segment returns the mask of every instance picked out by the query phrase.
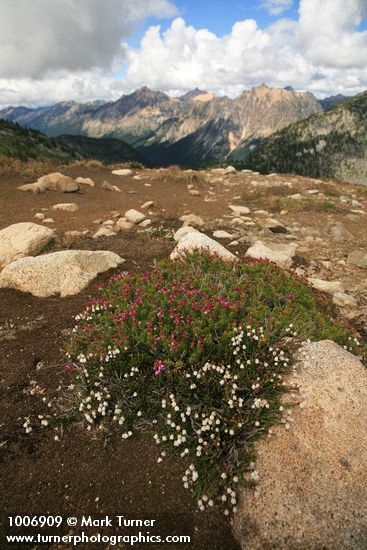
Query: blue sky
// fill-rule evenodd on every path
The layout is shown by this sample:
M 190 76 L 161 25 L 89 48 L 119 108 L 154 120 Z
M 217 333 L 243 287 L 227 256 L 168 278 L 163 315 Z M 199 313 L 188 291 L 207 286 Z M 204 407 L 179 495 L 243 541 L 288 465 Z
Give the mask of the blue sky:
M 209 1 L 201 0 L 177 0 L 175 3 L 178 9 L 178 15 L 184 18 L 189 25 L 192 25 L 198 29 L 205 28 L 221 37 L 229 33 L 236 21 L 248 19 L 255 19 L 260 28 L 265 28 L 279 18 L 279 15 L 271 15 L 265 7 L 262 7 L 263 2 L 259 1 L 241 0 L 213 0 Z M 129 42 L 133 47 L 137 47 L 146 30 L 152 25 L 160 25 L 163 31 L 169 27 L 171 19 L 164 20 L 155 18 L 149 18 L 145 23 L 144 27 L 139 29 L 134 36 Z M 298 16 L 298 1 L 294 1 L 290 8 L 283 11 L 282 16 L 296 20 Z

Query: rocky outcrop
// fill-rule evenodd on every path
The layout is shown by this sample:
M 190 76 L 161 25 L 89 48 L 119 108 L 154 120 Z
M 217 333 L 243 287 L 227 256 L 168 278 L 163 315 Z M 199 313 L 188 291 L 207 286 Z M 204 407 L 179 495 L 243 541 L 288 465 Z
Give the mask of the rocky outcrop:
M 26 257 L 13 262 L 6 266 L 0 274 L 0 288 L 11 288 L 30 293 L 38 297 L 45 297 L 57 295 L 64 297 L 78 293 L 88 285 L 98 274 L 121 265 L 125 260 L 116 254 L 108 251 L 99 251 L 67 250 L 35 257 Z
M 0 231 L 0 269 L 12 262 L 26 256 L 33 256 L 38 254 L 54 239 L 54 231 L 34 223 L 22 222 L 10 226 Z
M 367 537 L 367 371 L 357 358 L 329 340 L 305 345 L 301 361 L 288 381 L 290 385 L 297 384 L 300 390 L 296 398 L 301 405 L 288 411 L 294 421 L 287 424 L 288 430 L 281 427 L 272 430 L 273 435 L 256 443 L 256 469 L 259 479 L 256 489 L 245 489 L 241 501 L 235 522 L 235 529 L 243 549 L 250 550 L 276 549 L 289 550 L 318 550 L 322 548 L 337 550 L 363 550 Z
M 56 172 L 41 177 L 35 182 L 30 184 L 26 184 L 18 187 L 19 190 L 26 191 L 30 191 L 36 193 L 43 193 L 49 190 L 65 192 L 66 193 L 79 191 L 79 185 L 70 177 L 58 172 Z

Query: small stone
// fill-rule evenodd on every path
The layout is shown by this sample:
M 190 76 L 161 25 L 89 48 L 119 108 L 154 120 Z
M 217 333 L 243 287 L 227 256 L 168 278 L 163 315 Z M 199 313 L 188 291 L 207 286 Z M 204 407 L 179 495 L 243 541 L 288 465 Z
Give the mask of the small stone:
M 97 230 L 97 232 L 93 235 L 93 239 L 97 239 L 103 237 L 109 237 L 117 235 L 115 234 L 117 233 L 107 227 L 102 227 Z
M 341 307 L 354 307 L 358 304 L 355 298 L 343 292 L 335 292 L 333 296 L 333 303 L 338 306 Z
M 146 219 L 146 215 L 134 209 L 131 209 L 125 212 L 125 219 L 129 222 L 133 223 L 134 224 L 139 224 Z
M 86 185 L 93 187 L 95 186 L 95 182 L 90 178 L 77 177 L 75 181 L 77 184 Z
M 151 200 L 144 203 L 144 204 L 139 207 L 142 209 L 146 209 L 150 208 L 154 206 L 154 201 Z
M 104 181 L 101 186 L 101 188 L 107 191 L 112 191 L 114 190 L 114 186 L 109 182 L 108 181 Z
M 367 268 L 367 252 L 362 250 L 356 250 L 352 252 L 351 252 L 348 257 L 348 262 L 361 268 Z
M 320 291 L 328 293 L 333 293 L 338 292 L 343 290 L 343 286 L 341 282 L 339 281 L 328 281 L 320 279 L 314 278 L 309 278 L 308 280 L 312 286 L 314 288 Z
M 213 236 L 214 238 L 223 239 L 231 239 L 234 237 L 231 234 L 223 230 L 216 230 L 215 232 L 214 230 Z
M 145 219 L 147 220 L 143 220 L 139 225 L 139 227 L 141 227 L 145 228 L 151 225 L 152 224 L 152 220 L 150 219 Z
M 133 171 L 129 169 L 119 169 L 117 170 L 113 170 L 112 173 L 113 175 L 124 176 L 129 176 L 133 175 Z
M 199 228 L 204 226 L 204 220 L 200 217 L 194 214 L 188 214 L 190 215 L 185 215 L 180 218 L 180 221 L 183 221 L 185 226 L 187 225 L 197 227 Z
M 116 230 L 121 231 L 126 230 L 130 230 L 134 225 L 133 223 L 129 222 L 124 218 L 119 218 L 121 219 L 117 220 L 115 227 Z
M 241 215 L 246 215 L 250 213 L 250 209 L 248 207 L 237 205 L 229 205 L 229 207 L 232 211 L 235 216 L 238 217 L 243 216 Z
M 277 264 L 282 267 L 291 267 L 293 258 L 295 254 L 297 246 L 295 244 L 265 243 L 261 241 L 256 241 L 248 250 L 246 253 L 247 256 L 257 259 L 263 259 L 275 262 Z
M 53 206 L 54 211 L 55 210 L 59 210 L 67 212 L 71 212 L 71 213 L 75 212 L 79 210 L 79 206 L 75 203 L 61 203 Z

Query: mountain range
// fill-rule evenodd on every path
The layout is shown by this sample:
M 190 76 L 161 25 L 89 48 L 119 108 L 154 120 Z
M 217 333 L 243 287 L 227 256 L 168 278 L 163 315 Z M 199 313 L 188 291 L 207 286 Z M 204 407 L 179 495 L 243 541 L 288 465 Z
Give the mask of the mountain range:
M 270 88 L 264 84 L 243 92 L 238 98 L 218 97 L 208 92 L 196 89 L 179 98 L 173 98 L 162 92 L 142 88 L 113 102 L 104 103 L 98 102 L 79 104 L 72 101 L 59 103 L 52 106 L 33 109 L 25 107 L 9 107 L 0 111 L 0 118 L 16 122 L 26 127 L 36 128 L 51 137 L 63 134 L 80 135 L 95 138 L 116 138 L 124 141 L 136 149 L 153 164 L 165 166 L 174 164 L 195 167 L 226 160 L 241 160 L 264 138 L 292 123 L 322 111 L 322 106 L 312 93 L 296 92 L 289 88 Z

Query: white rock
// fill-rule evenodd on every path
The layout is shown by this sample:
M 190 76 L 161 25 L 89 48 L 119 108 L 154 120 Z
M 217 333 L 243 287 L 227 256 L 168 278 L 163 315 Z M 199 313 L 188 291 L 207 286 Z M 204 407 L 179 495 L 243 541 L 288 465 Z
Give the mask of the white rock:
M 128 176 L 133 175 L 133 171 L 129 169 L 119 169 L 117 170 L 113 170 L 112 173 L 113 175 L 124 176 Z
M 244 226 L 246 222 L 245 223 L 245 219 L 240 218 L 236 217 L 237 218 L 233 218 L 230 223 L 234 226 Z
M 115 225 L 116 230 L 120 231 L 127 230 L 128 230 L 135 226 L 134 225 L 133 223 L 129 222 L 124 218 L 119 218 L 121 219 L 118 219 Z
M 235 168 L 232 166 L 228 166 L 227 168 L 226 166 L 225 173 L 228 174 L 235 173 L 237 172 L 236 168 Z
M 348 262 L 361 268 L 367 268 L 367 251 L 363 250 L 355 250 L 350 253 L 348 257 Z
M 333 296 L 333 303 L 338 306 L 341 307 L 354 307 L 358 304 L 355 298 L 343 292 L 335 292 Z
M 185 223 L 182 225 L 186 226 L 188 225 L 191 226 L 197 227 L 199 228 L 204 226 L 204 220 L 200 217 L 194 214 L 191 214 L 187 215 L 181 216 L 180 221 L 182 221 Z
M 86 185 L 93 187 L 95 186 L 95 182 L 90 178 L 78 177 L 75 181 L 77 184 Z
M 75 212 L 79 210 L 79 206 L 75 203 L 61 203 L 53 206 L 54 211 L 55 210 L 59 210 L 69 212 Z
M 210 253 L 216 254 L 223 259 L 232 260 L 238 259 L 229 251 L 219 243 L 199 231 L 191 231 L 182 237 L 173 251 L 170 256 L 171 259 L 179 258 L 187 252 L 198 250 L 204 250 Z
M 75 192 L 79 190 L 78 184 L 70 177 L 58 172 L 56 172 L 40 177 L 37 181 L 33 183 L 20 186 L 18 189 L 24 191 L 31 191 L 35 193 L 42 193 L 48 190 L 58 190 L 64 192 Z
M 236 205 L 229 205 L 229 207 L 232 211 L 235 216 L 237 217 L 249 214 L 250 213 L 250 209 L 248 207 Z
M 213 232 L 213 237 L 219 239 L 231 239 L 234 237 L 231 234 L 223 230 L 217 230 Z
M 314 288 L 320 291 L 333 294 L 331 293 L 339 292 L 343 291 L 343 286 L 341 282 L 339 281 L 328 281 L 316 278 L 309 278 L 308 280 L 312 286 Z
M 55 223 L 55 220 L 53 218 L 49 217 L 50 218 L 47 218 L 41 221 L 44 223 L 48 223 L 51 224 Z
M 186 235 L 191 232 L 198 232 L 197 229 L 194 228 L 190 226 L 184 226 L 180 228 L 179 228 L 174 235 L 174 239 L 177 243 L 178 242 Z
M 34 217 L 37 219 L 42 220 L 46 217 L 45 216 L 43 213 L 36 213 Z
M 298 245 L 291 244 L 265 243 L 261 241 L 256 241 L 253 246 L 252 246 L 247 250 L 246 255 L 255 259 L 265 259 L 274 262 L 282 267 L 290 267 L 292 264 L 292 260 L 295 254 L 296 249 Z
M 289 430 L 275 426 L 272 437 L 263 437 L 255 444 L 256 466 L 260 479 L 257 493 L 250 487 L 244 487 L 240 497 L 234 527 L 242 550 L 253 550 L 361 550 L 366 548 L 367 486 L 367 370 L 357 358 L 330 341 L 322 341 L 304 346 L 304 359 L 298 366 L 295 374 L 286 378 L 285 383 L 289 387 L 296 385 L 298 389 L 294 405 L 299 401 L 302 407 L 292 406 L 289 411 L 294 419 Z M 289 402 L 292 396 L 288 394 L 285 401 Z
M 147 209 L 154 206 L 154 201 L 151 200 L 144 203 L 144 204 L 139 207 L 142 209 Z
M 117 234 L 113 230 L 108 227 L 100 227 L 97 231 L 93 236 L 93 239 L 98 239 L 98 238 L 115 236 Z
M 146 215 L 134 209 L 131 209 L 125 212 L 125 219 L 129 222 L 134 224 L 138 224 L 140 223 L 146 219 Z
M 151 225 L 152 224 L 152 220 L 150 219 L 146 219 L 142 221 L 139 225 L 139 227 L 141 227 L 145 228 Z
M 23 257 L 37 255 L 54 239 L 55 234 L 53 230 L 34 223 L 23 222 L 11 225 L 5 228 L 0 231 L 0 269 L 12 262 Z
M 0 275 L 0 288 L 13 288 L 25 292 L 29 292 L 38 297 L 46 297 L 60 294 L 61 297 L 77 294 L 89 284 L 98 274 L 121 265 L 125 260 L 113 252 L 104 251 L 67 250 L 35 257 L 28 257 L 20 259 L 6 266 Z

